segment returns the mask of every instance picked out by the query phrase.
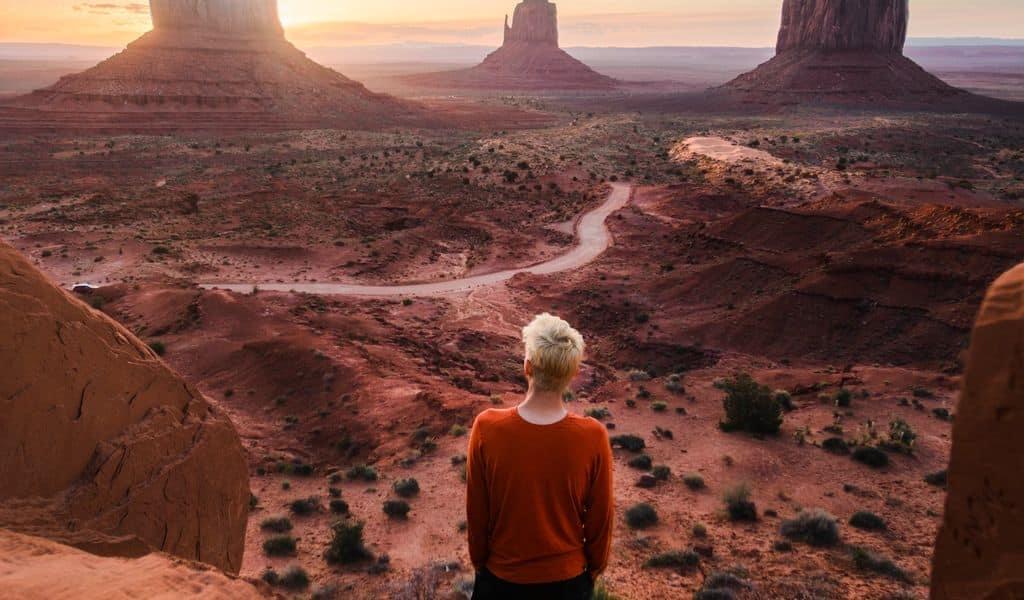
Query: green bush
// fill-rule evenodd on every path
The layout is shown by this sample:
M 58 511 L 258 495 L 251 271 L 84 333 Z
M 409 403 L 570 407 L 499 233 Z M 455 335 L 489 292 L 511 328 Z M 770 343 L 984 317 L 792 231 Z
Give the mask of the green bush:
M 796 408 L 793 402 L 792 396 L 787 390 L 775 390 L 773 393 L 775 399 L 784 411 L 788 412 L 792 411 Z
M 705 481 L 701 475 L 693 473 L 683 476 L 683 483 L 690 489 L 695 491 L 700 490 L 706 487 Z
M 928 474 L 924 478 L 925 482 L 931 485 L 939 487 L 946 487 L 948 483 L 948 470 L 942 470 L 940 471 Z
M 290 519 L 284 516 L 280 516 L 276 517 L 271 517 L 263 520 L 260 526 L 261 530 L 274 532 L 275 533 L 287 533 L 293 529 L 293 525 Z
M 297 545 L 296 539 L 289 535 L 277 535 L 269 538 L 265 540 L 262 546 L 264 553 L 268 556 L 278 557 L 283 556 L 290 556 L 295 554 Z
M 289 506 L 292 513 L 299 516 L 308 516 L 319 510 L 320 506 L 320 503 L 318 499 L 314 497 L 310 497 L 305 499 L 299 499 L 292 502 Z
M 748 483 L 739 483 L 726 491 L 723 497 L 727 514 L 730 520 L 735 521 L 757 521 L 758 519 L 756 504 L 750 500 L 751 496 L 751 491 Z
M 613 448 L 618 447 L 633 452 L 639 452 L 646 448 L 645 441 L 639 436 L 627 434 L 613 436 L 610 441 Z
M 723 404 L 726 419 L 719 424 L 722 430 L 727 432 L 736 431 L 745 431 L 756 434 L 777 434 L 783 421 L 781 404 L 769 388 L 756 382 L 747 374 L 741 374 L 732 379 L 728 379 L 717 384 L 726 394 Z
M 676 550 L 655 555 L 648 559 L 644 564 L 644 568 L 668 568 L 683 569 L 695 567 L 700 563 L 700 558 L 698 554 L 691 550 Z
M 835 406 L 842 408 L 846 408 L 851 406 L 853 398 L 853 393 L 849 390 L 845 388 L 841 388 L 835 395 Z
M 597 408 L 589 408 L 584 411 L 585 416 L 593 418 L 599 421 L 602 421 L 611 417 L 610 411 L 605 407 L 601 407 Z
M 634 529 L 645 529 L 653 526 L 657 524 L 659 520 L 656 509 L 651 505 L 647 503 L 639 503 L 628 509 L 625 514 L 626 521 L 629 526 Z
M 348 514 L 350 509 L 348 504 L 346 501 L 339 499 L 332 499 L 329 504 L 330 511 L 335 514 L 339 514 L 344 515 Z
M 332 538 L 325 555 L 327 562 L 333 564 L 350 564 L 370 559 L 372 556 L 365 546 L 363 538 L 364 523 L 358 522 L 338 521 L 332 525 Z
M 656 401 L 651 403 L 651 407 L 653 411 L 661 413 L 666 411 L 668 407 L 667 403 L 660 401 Z
M 406 519 L 411 509 L 409 503 L 402 500 L 388 500 L 383 503 L 383 512 L 391 518 L 396 519 Z
M 166 346 L 163 342 L 159 341 L 153 341 L 148 345 L 153 351 L 157 355 L 163 357 L 166 353 Z
M 280 586 L 293 590 L 299 590 L 307 588 L 310 583 L 310 578 L 305 570 L 298 566 L 291 566 L 281 575 L 280 582 Z
M 867 446 L 862 446 L 856 448 L 853 452 L 852 456 L 854 460 L 873 468 L 882 468 L 888 466 L 890 461 L 888 455 L 883 451 L 875 447 Z
M 378 481 L 378 474 L 374 468 L 366 465 L 359 465 L 348 470 L 346 474 L 347 479 L 352 480 L 362 480 L 368 482 Z
M 858 529 L 869 531 L 883 531 L 887 529 L 887 525 L 884 519 L 874 513 L 867 511 L 858 511 L 852 515 L 849 521 L 850 525 Z
M 460 424 L 453 424 L 449 431 L 450 435 L 454 437 L 461 437 L 467 434 L 467 428 Z
M 659 465 L 652 468 L 651 474 L 656 480 L 663 481 L 667 481 L 671 476 L 671 469 L 666 465 Z
M 410 498 L 418 495 L 420 491 L 420 487 L 417 480 L 413 478 L 397 480 L 393 485 L 393 489 L 397 495 L 403 498 Z
M 649 470 L 652 468 L 653 462 L 652 458 L 646 454 L 640 454 L 630 459 L 627 464 L 632 468 L 642 470 Z
M 900 419 L 897 419 L 890 422 L 889 435 L 889 442 L 887 446 L 897 451 L 908 453 L 912 453 L 916 441 L 917 435 L 908 423 Z
M 821 509 L 815 509 L 801 512 L 795 519 L 784 521 L 781 526 L 781 534 L 788 539 L 804 542 L 816 547 L 829 547 L 837 545 L 840 539 L 838 526 L 834 517 Z
M 912 583 L 913 579 L 906 571 L 899 567 L 891 560 L 878 554 L 871 550 L 861 547 L 851 547 L 852 558 L 856 567 L 861 570 L 875 573 L 907 583 Z
M 822 442 L 822 448 L 828 452 L 839 455 L 848 455 L 850 451 L 848 443 L 844 439 L 837 437 L 830 437 Z
M 697 523 L 693 525 L 691 531 L 692 535 L 697 538 L 706 538 L 708 534 L 707 527 L 702 523 Z

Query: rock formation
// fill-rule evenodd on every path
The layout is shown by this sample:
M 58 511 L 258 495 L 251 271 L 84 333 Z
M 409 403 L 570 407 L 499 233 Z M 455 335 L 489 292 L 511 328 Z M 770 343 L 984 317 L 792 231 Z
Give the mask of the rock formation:
M 932 579 L 932 599 L 937 600 L 1006 600 L 1024 597 L 1024 521 L 1020 518 L 1024 503 L 1024 441 L 1020 435 L 1024 425 L 1024 264 L 999 279 L 990 289 L 982 306 L 972 337 L 962 393 L 954 424 L 952 454 L 948 477 L 949 486 L 944 521 L 937 541 Z
M 413 83 L 433 87 L 485 89 L 546 90 L 605 90 L 617 88 L 618 84 L 616 80 L 598 73 L 560 48 L 556 5 L 548 0 L 522 0 L 515 9 L 511 26 L 506 15 L 503 45 L 475 67 L 458 71 L 413 76 L 406 79 Z
M 4 365 L 0 392 L 0 527 L 49 538 L 101 554 L 139 556 L 152 548 L 237 573 L 241 566 L 250 493 L 244 450 L 231 422 L 167 367 L 149 349 L 124 328 L 52 285 L 42 274 L 7 245 L 0 243 L 0 364 Z
M 277 597 L 269 592 L 265 593 L 247 582 L 231 578 L 208 567 L 171 558 L 157 553 L 132 561 L 95 556 L 45 539 L 0 530 L 0 586 L 4 597 L 22 600 L 73 600 L 103 598 L 114 600 L 133 598 L 164 599 L 189 597 L 207 600 L 254 600 Z
M 21 118 L 73 123 L 90 120 L 101 126 L 147 126 L 151 129 L 212 128 L 271 128 L 302 123 L 360 127 L 376 127 L 417 118 L 426 112 L 420 106 L 367 90 L 364 86 L 314 62 L 286 40 L 278 16 L 276 0 L 150 0 L 154 28 L 113 57 L 84 72 L 64 77 L 52 86 L 14 100 L 11 105 L 26 112 Z
M 725 89 L 738 94 L 748 103 L 798 103 L 819 101 L 871 105 L 879 103 L 925 104 L 969 95 L 946 84 L 903 56 L 909 18 L 909 0 L 785 0 L 775 58 L 725 85 Z

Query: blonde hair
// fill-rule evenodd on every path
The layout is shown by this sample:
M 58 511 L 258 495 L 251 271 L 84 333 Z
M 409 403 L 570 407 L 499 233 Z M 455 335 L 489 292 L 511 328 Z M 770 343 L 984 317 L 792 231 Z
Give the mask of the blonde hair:
M 536 317 L 522 332 L 526 356 L 532 366 L 534 387 L 539 390 L 550 391 L 558 391 L 567 387 L 577 372 L 582 361 L 585 348 L 583 337 L 565 321 L 547 312 Z

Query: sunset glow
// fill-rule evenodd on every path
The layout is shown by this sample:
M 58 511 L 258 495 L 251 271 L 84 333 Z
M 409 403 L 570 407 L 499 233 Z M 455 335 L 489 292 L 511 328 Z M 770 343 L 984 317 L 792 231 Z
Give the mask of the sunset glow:
M 565 0 L 558 2 L 563 31 L 562 36 L 565 45 L 601 46 L 708 45 L 731 46 L 768 46 L 773 43 L 781 0 L 730 0 L 713 6 L 693 0 L 637 0 L 626 4 L 617 0 Z M 499 40 L 501 21 L 514 5 L 513 0 L 444 0 L 428 3 L 399 0 L 380 0 L 370 3 L 339 2 L 332 0 L 280 0 L 280 15 L 294 42 L 337 46 L 379 43 L 412 42 L 492 44 Z M 1 0 L 5 17 L 0 25 L 0 42 L 53 42 L 106 45 L 123 45 L 150 27 L 147 2 L 92 3 L 75 0 L 38 0 L 31 3 Z M 1024 20 L 1024 4 L 1016 0 L 979 0 L 968 5 L 958 0 L 914 0 L 911 36 L 922 37 L 979 36 L 1013 38 L 1023 36 L 1020 25 Z

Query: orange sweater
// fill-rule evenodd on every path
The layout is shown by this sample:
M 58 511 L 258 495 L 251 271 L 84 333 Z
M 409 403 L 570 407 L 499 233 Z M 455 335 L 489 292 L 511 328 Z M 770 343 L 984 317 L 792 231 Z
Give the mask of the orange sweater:
M 472 430 L 467 458 L 467 517 L 470 554 L 473 565 L 478 571 L 485 567 L 497 577 L 518 584 L 548 583 L 572 579 L 587 571 L 595 578 L 605 569 L 609 556 L 613 525 L 612 455 L 606 428 L 595 420 L 571 414 L 556 424 L 544 426 L 527 423 L 514 409 L 490 409 L 478 416 Z

